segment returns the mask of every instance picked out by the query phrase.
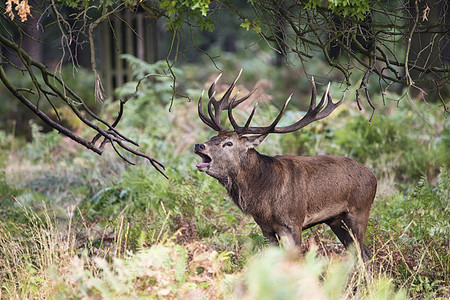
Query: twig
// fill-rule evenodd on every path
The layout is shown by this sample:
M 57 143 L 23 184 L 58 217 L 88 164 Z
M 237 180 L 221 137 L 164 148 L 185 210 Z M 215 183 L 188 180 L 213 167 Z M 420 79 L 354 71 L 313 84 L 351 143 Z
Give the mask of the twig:
M 360 85 L 359 89 L 356 90 L 356 100 L 359 110 L 362 110 L 361 103 L 360 105 L 360 100 L 359 91 L 361 90 L 365 90 L 365 94 L 368 102 L 371 108 L 372 108 L 372 112 L 371 116 L 369 120 L 369 125 L 371 125 L 372 120 L 374 116 L 376 109 L 374 105 L 372 104 L 368 90 L 367 85 L 370 75 L 370 71 L 366 71 L 361 81 L 361 85 Z
M 94 22 L 90 24 L 88 32 L 89 41 L 90 45 L 91 65 L 93 71 L 95 76 L 96 81 L 95 88 L 95 92 L 96 100 L 103 102 L 104 98 L 103 90 L 104 90 L 100 76 L 97 70 L 95 55 L 95 48 L 93 32 L 96 27 L 110 16 L 120 10 L 124 6 L 121 4 L 112 10 L 106 13 L 106 5 L 103 6 L 103 12 L 101 16 Z
M 417 24 L 419 20 L 419 16 L 418 1 L 416 0 L 414 2 L 415 12 L 416 10 L 416 16 L 412 27 L 408 37 L 408 41 L 407 46 L 405 53 L 405 60 L 404 64 L 405 72 L 405 77 L 408 85 L 410 85 L 410 86 L 414 84 L 414 82 L 411 77 L 409 71 L 408 63 L 410 50 L 411 47 L 412 37 L 416 28 Z

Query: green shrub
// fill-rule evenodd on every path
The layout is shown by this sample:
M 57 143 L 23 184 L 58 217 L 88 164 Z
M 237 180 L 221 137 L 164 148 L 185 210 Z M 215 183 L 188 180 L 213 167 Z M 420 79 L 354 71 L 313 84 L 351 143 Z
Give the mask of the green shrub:
M 450 256 L 448 250 L 450 231 L 450 182 L 447 168 L 443 166 L 435 186 L 430 184 L 425 178 L 420 179 L 416 186 L 410 186 L 402 192 L 375 201 L 372 211 L 371 224 L 368 228 L 367 236 L 369 243 L 376 243 L 374 248 L 383 249 L 380 253 L 385 253 L 387 248 L 388 258 L 386 263 L 394 273 L 398 283 L 411 288 L 409 293 L 432 298 L 447 294 L 448 290 L 442 284 L 450 280 L 450 267 L 448 263 Z
M 450 232 L 450 193 L 449 176 L 446 167 L 442 167 L 436 186 L 432 186 L 425 178 L 420 179 L 415 187 L 397 195 L 393 195 L 384 201 L 377 201 L 375 205 L 378 217 L 384 225 L 390 228 L 400 230 L 406 233 L 415 240 L 432 240 L 440 244 L 444 244 L 449 242 Z
M 383 111 L 377 113 L 370 125 L 368 121 L 364 115 L 344 108 L 326 119 L 311 124 L 305 129 L 283 136 L 280 141 L 280 145 L 285 153 L 309 156 L 322 154 L 341 155 L 350 157 L 368 166 L 381 179 L 389 176 L 393 171 L 396 182 L 405 182 L 418 179 L 424 175 L 431 179 L 436 177 L 441 165 L 450 165 L 450 157 L 447 150 L 450 146 L 450 121 L 441 122 L 438 117 L 430 117 L 428 123 L 417 114 L 404 107 L 391 112 Z M 292 122 L 296 121 L 287 111 L 286 116 Z M 433 116 L 433 109 L 429 114 Z
M 35 162 L 41 161 L 42 162 L 47 162 L 51 161 L 54 156 L 56 148 L 59 148 L 61 143 L 61 135 L 55 130 L 45 133 L 42 132 L 42 127 L 36 123 L 32 121 L 30 121 L 31 134 L 32 138 L 32 142 L 25 145 L 20 151 L 22 155 Z
M 401 181 L 415 179 L 425 175 L 435 176 L 435 168 L 444 163 L 449 163 L 445 148 L 448 146 L 448 128 L 442 132 L 442 137 L 433 135 L 433 128 L 429 125 L 416 114 L 398 108 L 393 114 L 378 114 L 370 125 L 363 115 L 350 117 L 342 128 L 338 129 L 334 132 L 336 145 L 341 153 L 349 156 L 361 162 L 366 162 L 370 164 L 381 173 L 386 164 L 395 165 L 396 178 Z

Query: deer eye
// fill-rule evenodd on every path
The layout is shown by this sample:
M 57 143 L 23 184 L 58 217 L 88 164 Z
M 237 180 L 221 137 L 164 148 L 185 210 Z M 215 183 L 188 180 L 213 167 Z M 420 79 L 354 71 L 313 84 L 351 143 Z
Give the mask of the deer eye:
M 229 147 L 233 146 L 233 143 L 229 141 L 230 142 L 225 143 L 223 146 L 223 147 L 228 146 Z

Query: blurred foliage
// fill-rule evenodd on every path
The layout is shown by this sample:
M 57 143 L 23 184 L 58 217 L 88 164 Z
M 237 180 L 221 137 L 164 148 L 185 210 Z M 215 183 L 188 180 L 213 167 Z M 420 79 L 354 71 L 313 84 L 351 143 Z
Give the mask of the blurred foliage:
M 427 119 L 415 112 L 411 111 L 409 107 L 402 106 L 388 113 L 382 112 L 376 114 L 371 125 L 365 116 L 346 108 L 340 109 L 340 114 L 325 120 L 309 125 L 308 130 L 299 131 L 282 137 L 280 142 L 284 152 L 293 153 L 300 155 L 331 154 L 347 156 L 367 165 L 373 170 L 378 177 L 391 176 L 394 171 L 394 179 L 399 182 L 417 180 L 423 176 L 427 176 L 431 179 L 436 177 L 441 165 L 450 166 L 450 158 L 447 150 L 450 146 L 450 122 L 446 119 L 442 120 L 442 114 L 434 108 L 424 106 L 422 107 L 428 109 L 426 115 L 430 117 Z
M 11 133 L 11 128 L 17 136 L 26 135 L 31 138 L 31 129 L 28 122 L 31 120 L 35 120 L 39 126 L 43 126 L 48 132 L 48 127 L 36 116 L 13 97 L 9 91 L 1 87 L 0 92 L 2 99 L 0 102 L 0 129 L 6 130 Z M 77 92 L 79 96 L 83 99 L 88 107 L 94 112 L 99 110 L 98 105 L 95 101 L 94 92 L 94 75 L 86 69 L 79 68 L 75 71 L 69 64 L 61 69 L 61 75 L 64 80 L 66 85 Z M 63 124 L 76 131 L 81 126 L 81 121 L 74 114 L 70 112 L 70 108 L 53 96 L 49 95 L 47 100 L 44 96 L 36 106 L 44 112 L 55 119 L 61 118 Z M 32 89 L 33 85 L 32 78 L 28 76 L 16 69 L 10 68 L 7 72 L 8 78 L 18 86 L 24 89 Z M 36 76 L 39 83 L 44 84 L 42 77 L 39 72 Z
M 424 177 L 420 179 L 416 186 L 410 187 L 405 191 L 394 195 L 389 199 L 377 203 L 378 212 L 384 223 L 397 232 L 401 228 L 408 228 L 408 233 L 412 235 L 417 240 L 433 240 L 438 243 L 444 245 L 449 243 L 450 231 L 450 178 L 446 167 L 442 168 L 435 186 L 430 185 Z M 408 212 L 414 212 L 413 214 Z
M 372 6 L 374 5 L 373 1 L 361 1 L 339 0 L 328 1 L 327 4 L 328 8 L 336 15 L 341 15 L 345 17 L 356 17 L 359 19 L 364 19 Z M 309 0 L 305 6 L 307 8 L 311 8 L 316 9 L 322 5 L 322 1 L 318 0 Z
M 172 104 L 174 92 L 174 80 L 172 76 L 179 77 L 182 73 L 182 71 L 176 67 L 169 68 L 166 61 L 158 61 L 154 63 L 149 63 L 130 55 L 127 54 L 120 57 L 128 62 L 133 71 L 133 77 L 136 81 L 129 81 L 121 87 L 117 89 L 115 93 L 117 97 L 122 98 L 135 92 L 138 84 L 139 84 L 138 97 L 148 99 L 148 100 L 138 102 L 142 105 L 132 107 L 137 111 L 131 112 L 132 115 L 139 117 L 141 113 L 135 113 L 142 109 L 146 110 L 150 110 L 152 109 L 145 106 L 155 103 L 152 105 L 163 105 Z M 137 123 L 142 120 L 136 120 Z M 145 124 L 145 123 L 138 125 L 141 126 Z
M 185 0 L 181 1 L 173 0 L 164 0 L 159 2 L 159 7 L 165 11 L 167 15 L 166 23 L 168 27 L 172 30 L 180 30 L 184 23 L 194 21 L 199 26 L 201 30 L 205 30 L 212 31 L 214 28 L 214 24 L 208 15 L 209 10 L 210 10 L 209 6 L 211 2 L 210 0 Z
M 344 127 L 335 131 L 336 145 L 341 149 L 338 153 L 352 157 L 359 161 L 368 163 L 380 172 L 389 160 L 397 165 L 395 177 L 400 181 L 405 180 L 418 179 L 422 176 L 435 176 L 440 166 L 450 164 L 449 156 L 446 149 L 450 148 L 450 123 L 446 119 L 443 128 L 440 120 L 432 119 L 428 123 L 418 114 L 406 109 L 396 109 L 392 114 L 378 114 L 370 126 L 362 115 L 353 117 L 351 121 L 346 123 Z
M 350 256 L 341 261 L 326 261 L 317 257 L 317 253 L 313 250 L 305 254 L 305 258 L 300 261 L 292 258 L 292 254 L 281 249 L 270 247 L 259 256 L 249 263 L 239 280 L 235 279 L 236 285 L 235 294 L 247 299 L 343 299 L 347 298 L 362 299 L 407 299 L 405 291 L 401 289 L 396 292 L 394 284 L 385 278 L 370 279 L 363 285 L 359 285 L 357 289 L 352 290 L 353 284 L 348 285 L 348 281 L 365 281 L 364 275 L 368 275 L 363 269 L 355 276 L 354 270 L 363 267 L 355 262 L 354 257 Z
M 58 132 L 54 130 L 49 132 L 45 134 L 42 132 L 43 128 L 32 121 L 30 123 L 32 141 L 31 143 L 27 143 L 24 148 L 21 149 L 23 155 L 29 159 L 36 161 L 47 162 L 51 160 L 56 148 L 60 146 L 61 140 L 61 136 Z
M 2 219 L 6 219 L 10 218 L 10 210 L 12 210 L 13 202 L 13 197 L 15 197 L 22 193 L 23 192 L 19 189 L 14 187 L 9 184 L 6 179 L 6 174 L 2 167 L 2 169 L 0 172 L 0 204 L 1 202 L 0 211 L 0 215 Z
M 389 195 L 380 190 L 374 205 L 366 241 L 373 254 L 373 271 L 368 275 L 353 258 L 319 257 L 313 250 L 300 260 L 285 250 L 266 248 L 266 241 L 255 223 L 235 206 L 224 189 L 215 179 L 195 170 L 199 158 L 192 153 L 193 145 L 215 134 L 197 119 L 197 102 L 176 97 L 171 110 L 171 78 L 150 76 L 141 81 L 136 95 L 128 100 L 119 129 L 140 143 L 140 151 L 157 153 L 168 166 L 169 181 L 159 175 L 142 159 L 133 167 L 106 153 L 100 157 L 78 149 L 54 132 L 45 133 L 37 124 L 32 124 L 32 142 L 17 140 L 10 132 L 0 131 L 0 187 L 0 238 L 3 254 L 0 258 L 0 277 L 12 295 L 20 295 L 24 298 L 38 298 L 45 293 L 65 297 L 187 297 L 191 295 L 227 298 L 242 295 L 252 298 L 299 297 L 310 290 L 326 299 L 352 298 L 387 299 L 404 299 L 406 291 L 411 298 L 441 297 L 449 291 L 445 286 L 448 276 L 449 196 L 448 157 L 449 124 L 439 111 L 425 105 L 420 107 L 429 123 L 405 106 L 377 113 L 372 124 L 350 105 L 341 107 L 328 118 L 311 124 L 302 131 L 284 135 L 272 135 L 258 148 L 260 152 L 273 155 L 285 153 L 306 155 L 325 154 L 348 155 L 364 163 L 377 174 L 381 188 L 391 187 Z M 250 61 L 243 62 L 247 68 L 238 87 L 242 90 L 252 85 L 260 77 L 278 78 L 277 96 L 259 107 L 254 121 L 256 125 L 266 125 L 276 116 L 286 88 L 281 79 L 293 81 L 292 75 Z M 189 66 L 174 70 L 179 78 L 178 84 L 195 101 L 217 71 Z M 120 98 L 135 92 L 138 81 L 149 74 L 165 72 L 164 63 L 148 64 L 126 56 L 134 66 L 135 81 L 116 91 Z M 291 103 L 280 125 L 291 123 L 304 113 Z M 230 61 L 224 60 L 224 78 L 220 81 L 227 84 L 237 72 Z M 113 117 L 119 103 L 106 101 L 102 112 Z M 236 118 L 244 118 L 250 112 L 237 108 Z M 336 237 L 325 234 L 324 244 L 335 242 Z M 308 241 L 315 238 L 315 231 L 307 230 Z M 15 266 L 4 264 L 5 260 L 18 262 Z M 294 103 L 309 102 L 299 97 Z M 296 88 L 307 90 L 308 84 Z M 19 230 L 23 227 L 27 228 L 26 234 Z
M 402 259 L 395 262 L 384 262 L 389 265 L 394 264 L 392 271 L 396 279 L 397 284 L 411 285 L 410 293 L 419 295 L 425 299 L 436 299 L 449 292 L 444 283 L 450 281 L 450 257 L 448 249 L 450 233 L 450 180 L 447 167 L 442 167 L 435 185 L 430 184 L 425 178 L 421 178 L 416 185 L 406 185 L 404 191 L 383 197 L 378 197 L 378 201 L 375 201 L 372 211 L 372 226 L 369 225 L 367 235 L 369 239 L 379 240 L 378 251 L 387 251 L 392 253 L 391 257 L 401 255 Z

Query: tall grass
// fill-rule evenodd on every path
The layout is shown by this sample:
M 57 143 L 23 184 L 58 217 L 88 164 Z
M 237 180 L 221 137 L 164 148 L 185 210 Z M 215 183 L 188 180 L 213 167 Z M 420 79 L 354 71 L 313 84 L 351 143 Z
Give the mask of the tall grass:
M 161 177 L 143 161 L 137 160 L 137 166 L 130 167 L 107 153 L 101 158 L 82 151 L 68 151 L 71 142 L 52 133 L 44 134 L 33 126 L 33 142 L 22 145 L 6 133 L 0 134 L 0 189 L 0 299 L 135 299 L 139 298 L 284 299 L 401 299 L 445 298 L 449 296 L 449 205 L 448 148 L 449 122 L 440 117 L 440 112 L 430 111 L 435 117 L 429 127 L 417 116 L 403 107 L 394 112 L 379 112 L 371 126 L 349 107 L 340 107 L 340 113 L 310 126 L 305 130 L 287 135 L 269 137 L 260 150 L 268 155 L 286 153 L 308 155 L 329 153 L 349 156 L 364 163 L 376 173 L 380 186 L 372 211 L 365 241 L 373 255 L 369 268 L 352 251 L 346 252 L 326 226 L 318 226 L 303 233 L 304 246 L 297 252 L 269 247 L 254 221 L 240 212 L 217 181 L 194 170 L 197 159 L 191 151 L 192 145 L 213 135 L 195 118 L 196 104 L 182 101 L 174 102 L 171 112 L 167 111 L 170 101 L 159 101 L 158 96 L 170 94 L 170 86 L 165 81 L 155 95 L 155 87 L 150 86 L 128 103 L 122 124 L 129 135 L 138 137 L 142 152 L 158 153 L 158 159 L 167 163 L 170 181 Z M 257 121 L 272 120 L 277 111 L 273 106 L 260 109 Z M 286 113 L 286 122 L 294 121 L 302 113 L 294 110 Z M 45 158 L 37 155 L 41 150 L 50 154 Z M 156 114 L 162 122 L 153 121 Z M 202 86 L 196 81 L 192 86 Z
M 74 207 L 68 210 L 66 227 L 60 227 L 55 219 L 44 205 L 41 217 L 22 206 L 29 223 L 20 240 L 12 233 L 23 230 L 13 223 L 2 223 L 0 229 L 0 249 L 2 253 L 2 264 L 0 268 L 0 276 L 2 280 L 1 299 L 99 298 L 103 299 L 130 298 L 180 298 L 191 297 L 255 299 L 351 299 L 385 299 L 390 296 L 396 299 L 406 299 L 404 290 L 395 293 L 393 283 L 384 274 L 368 272 L 365 265 L 351 253 L 341 258 L 334 257 L 328 260 L 318 257 L 314 249 L 308 252 L 303 259 L 299 259 L 298 252 L 269 247 L 251 258 L 247 266 L 240 272 L 229 274 L 226 271 L 231 258 L 235 253 L 228 251 L 220 253 L 197 240 L 182 244 L 175 243 L 177 233 L 170 237 L 158 233 L 158 239 L 150 246 L 132 252 L 127 246 L 129 231 L 123 229 L 128 226 L 122 218 L 114 230 L 114 234 L 109 243 L 105 243 L 101 252 L 92 253 L 93 244 L 81 244 L 73 229 Z
M 75 253 L 75 234 L 72 230 L 72 218 L 74 207 L 68 210 L 67 228 L 64 232 L 58 228 L 58 224 L 54 222 L 43 203 L 43 214 L 40 216 L 32 210 L 23 206 L 19 205 L 27 222 L 26 224 L 16 223 L 12 221 L 0 221 L 0 276 L 2 284 L 0 294 L 2 299 L 17 299 L 50 298 L 54 292 L 54 287 L 52 283 L 52 272 L 55 277 L 57 272 L 66 268 L 68 262 Z

